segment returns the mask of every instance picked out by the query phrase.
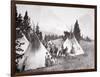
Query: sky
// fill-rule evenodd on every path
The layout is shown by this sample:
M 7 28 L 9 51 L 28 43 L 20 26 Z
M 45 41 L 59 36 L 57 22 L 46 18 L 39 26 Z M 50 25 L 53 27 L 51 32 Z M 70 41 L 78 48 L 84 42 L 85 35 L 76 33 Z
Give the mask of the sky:
M 91 38 L 92 39 L 94 39 L 94 9 L 86 8 L 82 8 L 66 7 L 50 6 L 33 5 L 28 5 L 20 4 L 15 5 L 17 6 L 17 10 L 19 14 L 20 12 L 22 15 L 23 16 L 24 16 L 26 11 L 28 12 L 28 16 L 30 17 L 31 21 L 31 25 L 35 25 L 36 26 L 38 22 L 38 26 L 39 25 L 41 31 L 48 32 L 57 33 L 55 34 L 62 35 L 64 31 L 69 31 L 74 28 L 74 23 L 75 25 L 76 20 L 78 20 L 79 25 L 81 32 L 81 33 L 83 36 L 87 36 Z

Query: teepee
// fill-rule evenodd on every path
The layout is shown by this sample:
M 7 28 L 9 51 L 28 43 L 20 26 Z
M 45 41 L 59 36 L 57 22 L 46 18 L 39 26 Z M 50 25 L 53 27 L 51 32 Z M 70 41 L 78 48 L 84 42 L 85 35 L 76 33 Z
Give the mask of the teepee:
M 25 71 L 33 69 L 42 68 L 40 67 L 45 67 L 45 60 L 46 52 L 48 52 L 41 42 L 40 41 L 38 37 L 35 32 L 28 34 L 28 37 L 30 37 L 29 40 L 30 38 L 29 44 L 25 52 L 23 57 L 19 62 L 18 67 L 20 70 L 21 71 Z M 23 68 L 24 66 L 24 70 Z
M 82 48 L 74 36 L 72 39 L 67 38 L 63 44 L 63 48 L 65 49 L 67 47 L 66 53 L 70 55 L 70 56 L 74 56 L 84 54 L 84 52 Z
M 63 44 L 63 47 L 64 49 L 67 48 L 66 53 L 70 55 L 71 56 L 75 56 L 79 55 L 84 54 L 84 52 L 82 48 L 76 39 L 72 30 L 71 28 L 70 36 L 68 37 L 67 38 Z

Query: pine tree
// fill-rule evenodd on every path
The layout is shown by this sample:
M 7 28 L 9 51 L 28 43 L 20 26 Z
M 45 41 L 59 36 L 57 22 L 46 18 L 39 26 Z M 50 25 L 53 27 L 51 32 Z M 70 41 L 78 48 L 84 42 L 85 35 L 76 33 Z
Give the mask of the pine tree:
M 41 39 L 42 41 L 42 33 L 39 29 L 38 22 L 36 28 L 36 33 L 40 41 Z
M 26 11 L 24 16 L 23 19 L 23 24 L 22 28 L 21 28 L 23 33 L 26 37 L 29 42 L 31 40 L 30 35 L 31 26 L 30 25 L 30 19 L 28 15 L 28 12 Z
M 24 24 L 24 31 L 26 31 L 26 32 L 31 28 L 30 23 L 30 19 L 28 15 L 28 12 L 26 10 L 23 22 Z
M 23 37 L 21 29 L 22 24 L 23 26 L 22 17 L 20 13 L 17 18 L 16 16 L 17 21 L 16 19 L 16 38 L 22 38 Z
M 79 26 L 78 21 L 77 19 L 76 22 L 74 26 L 74 34 L 78 42 L 80 41 L 81 35 Z
M 40 31 L 39 32 L 39 27 L 37 22 L 36 31 L 37 36 L 38 35 Z

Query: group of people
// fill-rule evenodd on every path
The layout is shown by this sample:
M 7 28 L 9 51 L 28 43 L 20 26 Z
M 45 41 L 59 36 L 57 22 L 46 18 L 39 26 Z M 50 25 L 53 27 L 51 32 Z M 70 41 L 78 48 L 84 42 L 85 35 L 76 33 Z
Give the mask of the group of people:
M 45 61 L 46 59 L 46 64 L 47 68 L 49 66 L 51 66 L 57 63 L 57 57 L 60 56 L 66 56 L 66 54 L 67 46 L 64 50 L 63 45 L 61 48 L 57 48 L 55 44 L 51 41 L 50 41 L 46 43 L 45 46 L 48 51 L 46 54 Z
M 51 41 L 50 40 L 47 44 L 47 49 L 52 56 L 55 57 L 57 56 L 57 53 L 58 49 L 55 44 Z
M 46 54 L 45 61 L 46 59 L 45 63 L 46 67 L 51 66 L 55 64 L 56 64 L 57 59 L 56 58 L 58 49 L 55 44 L 51 41 L 50 41 L 46 43 L 45 46 L 48 51 L 47 53 L 46 51 Z

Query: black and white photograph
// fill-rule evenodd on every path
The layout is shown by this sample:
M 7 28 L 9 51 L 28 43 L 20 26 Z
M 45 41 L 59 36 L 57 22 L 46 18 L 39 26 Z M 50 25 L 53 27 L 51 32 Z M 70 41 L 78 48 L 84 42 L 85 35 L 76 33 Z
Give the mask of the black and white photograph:
M 30 4 L 32 5 L 26 4 L 20 4 L 20 3 L 15 5 L 16 8 L 15 13 L 16 34 L 15 45 L 15 51 L 16 59 L 15 57 L 16 69 L 16 73 L 28 72 L 32 72 L 34 74 L 38 72 L 53 72 L 77 70 L 94 69 L 95 69 L 95 39 L 96 41 L 95 36 L 95 10 L 94 8 L 74 7 L 69 7 L 71 6 L 66 7 L 43 5 L 38 5 Z

